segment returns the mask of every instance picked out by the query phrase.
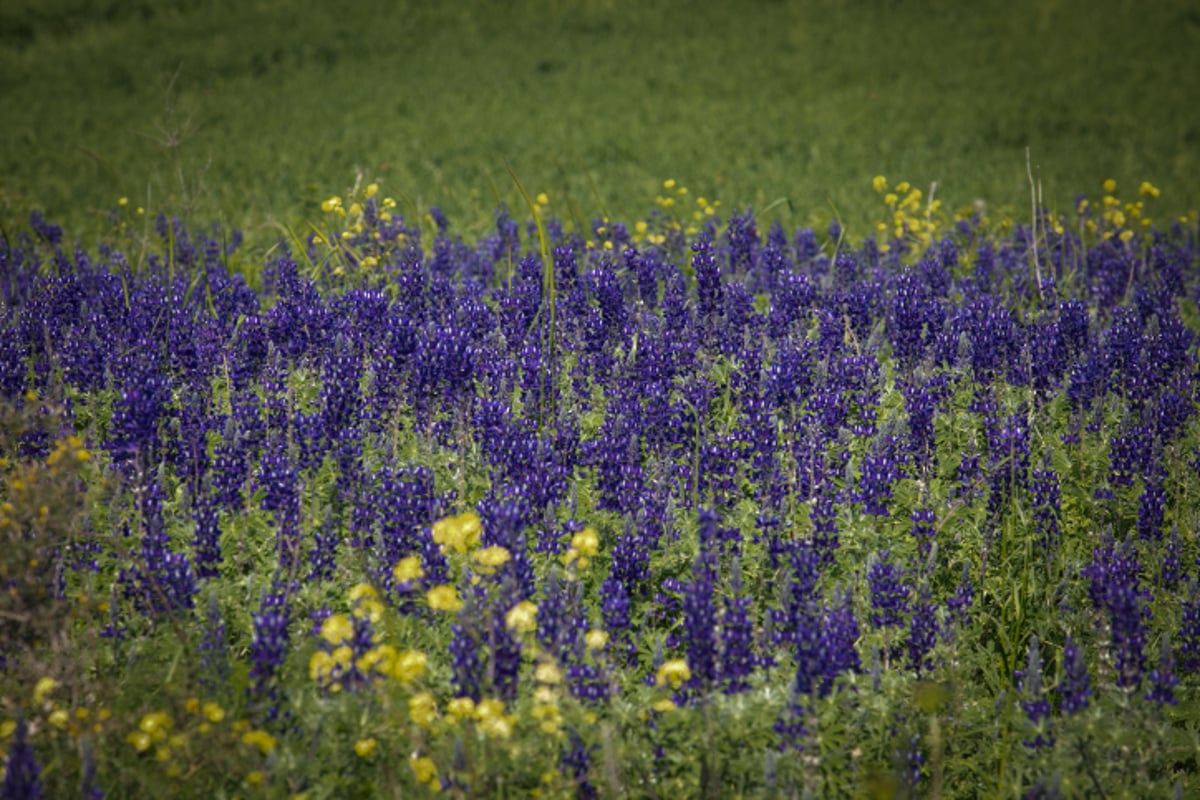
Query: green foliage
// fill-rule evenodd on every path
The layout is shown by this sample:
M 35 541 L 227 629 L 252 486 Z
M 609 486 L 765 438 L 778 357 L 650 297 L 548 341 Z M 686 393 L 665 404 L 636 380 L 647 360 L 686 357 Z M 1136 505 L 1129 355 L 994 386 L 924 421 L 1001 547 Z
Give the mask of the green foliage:
M 1150 178 L 1181 208 L 1200 204 L 1194 180 L 1199 121 L 1188 78 L 1200 71 L 1194 9 L 1184 1 L 1096 8 L 1084 1 L 908 5 L 882 2 L 679 6 L 672 2 L 518 0 L 500 12 L 479 3 L 359 2 L 352 11 L 306 0 L 287 4 L 217 0 L 153 3 L 18 2 L 1 11 L 0 88 L 7 122 L 0 134 L 0 218 L 8 228 L 35 205 L 92 239 L 121 195 L 155 215 L 159 209 L 197 221 L 235 220 L 262 249 L 273 245 L 283 225 L 303 235 L 329 188 L 360 168 L 395 197 L 410 197 L 416 218 L 438 201 L 458 229 L 472 235 L 489 228 L 496 202 L 522 205 L 503 168 L 507 158 L 532 192 L 548 191 L 558 215 L 587 223 L 579 209 L 602 208 L 616 219 L 642 217 L 663 177 L 712 181 L 702 189 L 731 207 L 768 207 L 789 226 L 826 224 L 836 213 L 855 239 L 867 233 L 872 209 L 858 191 L 874 169 L 937 181 L 947 207 L 1028 208 L 1023 150 L 1031 146 L 1049 208 L 1072 209 L 1075 191 L 1104 173 L 1127 185 Z

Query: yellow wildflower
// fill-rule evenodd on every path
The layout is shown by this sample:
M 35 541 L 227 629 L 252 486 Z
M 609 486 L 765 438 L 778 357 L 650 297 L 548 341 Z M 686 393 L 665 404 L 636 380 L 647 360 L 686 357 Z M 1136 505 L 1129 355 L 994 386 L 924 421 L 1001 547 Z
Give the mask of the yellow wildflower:
M 351 639 L 354 633 L 353 624 L 345 614 L 334 614 L 324 620 L 321 629 L 321 637 L 331 644 L 338 645 Z
M 546 661 L 539 664 L 535 670 L 535 679 L 541 683 L 551 685 L 556 685 L 562 682 L 562 672 L 556 663 L 551 661 Z
M 393 577 L 398 583 L 402 583 L 418 579 L 424 575 L 419 556 L 409 556 L 400 560 L 393 568 Z
M 473 556 L 477 572 L 484 575 L 490 575 L 499 567 L 511 560 L 511 555 L 507 549 L 501 546 L 492 546 L 476 551 Z
M 205 716 L 210 722 L 215 723 L 221 722 L 225 716 L 225 711 L 221 706 L 213 702 L 207 702 L 202 705 L 202 710 Z
M 366 617 L 373 623 L 377 623 L 382 617 L 384 607 L 381 601 L 374 597 L 364 597 L 358 601 L 353 612 L 354 616 L 359 618 Z
M 357 740 L 354 745 L 354 750 L 357 755 L 362 758 L 369 758 L 376 750 L 378 743 L 374 737 Z
M 447 704 L 447 713 L 458 719 L 474 716 L 475 712 L 475 704 L 471 697 L 455 697 Z
M 48 695 L 56 689 L 59 685 L 58 681 L 50 677 L 43 677 L 37 681 L 34 688 L 33 695 L 34 705 L 42 705 Z
M 402 683 L 409 683 L 422 675 L 426 669 L 427 659 L 425 653 L 415 650 L 408 650 L 396 657 L 393 663 L 393 677 Z
M 1110 178 L 1105 180 L 1102 185 L 1103 189 L 1106 193 L 1111 193 L 1115 191 L 1117 185 L 1115 180 Z
M 152 740 L 149 734 L 139 730 L 131 732 L 126 736 L 126 741 L 134 747 L 136 751 L 140 753 L 144 752 L 151 746 Z
M 656 711 L 663 713 L 673 711 L 676 707 L 675 703 L 670 698 L 664 698 L 653 703 L 652 708 Z
M 504 702 L 496 698 L 489 698 L 481 701 L 476 707 L 475 717 L 480 721 L 480 729 L 487 735 L 494 738 L 507 738 L 512 732 L 513 715 L 504 715 Z
M 600 629 L 592 629 L 585 636 L 585 641 L 589 650 L 597 650 L 602 649 L 608 644 L 609 638 L 608 632 Z
M 170 728 L 172 723 L 170 717 L 164 712 L 150 712 L 143 716 L 139 723 L 139 729 L 143 732 L 149 735 L 156 741 L 160 741 L 166 738 L 166 731 Z
M 536 200 L 539 205 L 544 206 L 548 205 L 550 201 L 548 196 L 546 192 L 541 192 L 536 196 Z
M 659 667 L 656 677 L 656 685 L 663 686 L 669 684 L 672 689 L 677 689 L 684 682 L 690 679 L 691 675 L 687 662 L 683 659 L 673 659 L 665 662 Z
M 463 605 L 454 586 L 443 584 L 429 590 L 426 595 L 426 599 L 430 608 L 442 611 L 455 612 L 461 609 Z
M 437 775 L 437 768 L 435 763 L 432 758 L 425 756 L 418 757 L 414 754 L 410 759 L 410 766 L 419 782 L 423 784 L 431 784 L 435 779 Z
M 368 674 L 375 671 L 382 673 L 391 672 L 396 654 L 394 648 L 387 644 L 383 644 L 371 648 L 356 660 L 356 666 L 361 673 Z
M 450 549 L 456 552 L 465 553 L 477 546 L 482 530 L 480 519 L 477 513 L 469 511 L 462 514 L 445 518 L 435 523 L 432 527 L 433 540 L 442 546 L 443 551 Z
M 1160 190 L 1148 181 L 1143 181 L 1139 187 L 1139 194 L 1157 198 L 1160 194 Z
M 421 727 L 429 727 L 437 717 L 436 702 L 430 692 L 421 692 L 410 697 L 408 702 L 409 716 L 412 721 Z
M 329 677 L 336 665 L 331 655 L 327 651 L 315 651 L 310 657 L 309 664 L 309 671 L 310 679 L 316 681 L 324 681 Z
M 523 633 L 532 631 L 536 628 L 538 607 L 533 602 L 526 600 L 520 602 L 507 612 L 505 619 L 506 625 L 509 629 Z
M 882 175 L 876 175 L 872 181 L 872 188 L 878 193 L 882 193 L 887 187 L 887 183 L 886 178 Z
M 263 755 L 268 755 L 276 748 L 276 740 L 271 734 L 264 730 L 258 729 L 254 729 L 246 732 L 242 735 L 241 740 L 245 744 L 257 747 L 261 751 Z

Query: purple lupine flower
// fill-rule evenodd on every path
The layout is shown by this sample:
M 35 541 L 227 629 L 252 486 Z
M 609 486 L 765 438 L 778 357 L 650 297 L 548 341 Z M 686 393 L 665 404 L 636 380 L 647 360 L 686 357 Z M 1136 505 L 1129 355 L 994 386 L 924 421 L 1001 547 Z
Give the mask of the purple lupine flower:
M 747 679 L 754 669 L 756 661 L 753 651 L 753 623 L 749 610 L 751 598 L 743 594 L 744 587 L 740 559 L 735 558 L 732 563 L 729 584 L 730 594 L 724 600 L 721 618 L 719 655 L 720 673 L 727 694 L 735 694 L 750 688 Z
M 114 403 L 110 435 L 110 442 L 114 457 L 119 460 L 129 460 L 141 453 L 148 464 L 154 459 L 160 442 L 159 426 L 170 415 L 171 389 L 169 378 L 159 373 L 155 366 L 149 363 L 133 366 L 137 373 L 125 376 L 121 393 Z M 153 354 L 158 348 L 149 342 L 144 342 L 136 349 Z
M 1092 563 L 1083 569 L 1083 574 L 1090 579 L 1089 593 L 1094 610 L 1106 614 L 1111 632 L 1111 643 L 1117 674 L 1117 686 L 1124 688 L 1136 688 L 1140 683 L 1145 667 L 1146 618 L 1149 614 L 1150 593 L 1140 587 L 1138 575 L 1140 570 L 1136 551 L 1131 544 L 1113 544 L 1110 540 L 1094 550 Z
M 936 521 L 936 512 L 931 508 L 913 510 L 911 517 L 913 525 L 909 533 L 917 543 L 917 551 L 922 564 L 927 561 L 932 549 L 936 534 L 936 529 L 933 525 Z
M 817 585 L 820 578 L 820 555 L 809 543 L 799 542 L 791 547 L 789 559 L 792 575 L 785 589 L 782 609 L 770 609 L 767 614 L 774 627 L 772 644 L 795 643 L 799 635 L 810 626 L 809 616 L 810 608 L 817 600 Z
M 1034 748 L 1053 745 L 1054 739 L 1049 733 L 1050 722 L 1049 718 L 1051 707 L 1042 683 L 1043 662 L 1040 653 L 1038 638 L 1035 633 L 1031 638 L 1026 667 L 1025 671 L 1017 671 L 1016 675 L 1019 683 L 1018 689 L 1024 696 L 1021 705 L 1030 721 L 1036 730 L 1036 738 L 1029 740 L 1023 740 L 1023 744 L 1027 747 Z
M 226 628 L 216 593 L 212 593 L 209 597 L 206 614 L 202 627 L 201 639 L 198 646 L 200 682 L 209 692 L 218 693 L 224 691 L 227 686 L 231 671 L 228 655 Z
M 818 552 L 821 565 L 828 566 L 834 563 L 836 550 L 840 547 L 836 517 L 837 512 L 835 491 L 831 487 L 827 487 L 816 495 L 809 515 L 813 523 L 812 542 L 813 549 Z
M 936 451 L 934 420 L 937 407 L 946 393 L 948 384 L 947 373 L 941 373 L 936 377 L 924 382 L 918 380 L 901 384 L 907 416 L 908 432 L 907 450 L 913 460 L 914 467 L 921 473 L 931 468 Z
M 580 583 L 562 579 L 553 568 L 545 583 L 543 599 L 538 608 L 536 638 L 549 654 L 562 661 L 575 651 L 576 644 L 582 640 L 587 628 L 587 612 L 583 605 L 582 593 L 583 587 Z
M 202 489 L 201 493 L 194 500 L 192 516 L 195 523 L 194 545 L 194 561 L 197 577 L 204 579 L 218 577 L 220 573 L 219 567 L 222 557 L 219 540 L 220 532 L 218 509 L 216 500 L 211 493 Z
M 451 657 L 451 680 L 456 697 L 468 697 L 477 702 L 481 699 L 485 675 L 486 665 L 480 651 L 480 644 L 477 631 L 471 623 L 463 624 L 461 613 L 459 622 L 450 625 L 451 639 L 448 649 Z M 464 605 L 465 610 L 472 604 Z
M 908 645 L 907 646 L 909 664 L 919 677 L 934 668 L 930 653 L 937 641 L 939 629 L 936 611 L 937 607 L 930 597 L 929 587 L 925 585 L 921 589 L 910 620 Z
M 280 711 L 278 703 L 279 697 L 278 676 L 286 658 L 290 643 L 290 606 L 289 593 L 285 588 L 277 586 L 263 595 L 258 613 L 253 615 L 253 633 L 249 650 L 252 663 L 250 672 L 251 684 L 247 692 L 257 706 L 267 705 L 262 713 L 267 721 L 279 719 Z
M 896 754 L 902 767 L 901 775 L 910 792 L 914 791 L 920 783 L 922 775 L 922 768 L 925 759 L 921 749 L 921 738 L 919 733 L 913 733 L 904 749 Z
M 1156 668 L 1152 670 L 1149 676 L 1151 687 L 1145 696 L 1146 700 L 1156 703 L 1160 707 L 1165 704 L 1175 706 L 1178 702 L 1173 689 L 1179 684 L 1180 679 L 1176 672 L 1176 662 L 1172 650 L 1169 636 L 1163 635 L 1161 642 L 1160 658 Z
M 988 431 L 989 463 L 989 482 L 990 492 L 988 502 L 989 516 L 996 518 L 1002 513 L 1020 490 L 1028 484 L 1030 447 L 1026 422 L 1020 415 L 1010 415 L 1005 418 L 1004 422 Z
M 804 740 L 808 736 L 809 731 L 805 724 L 806 711 L 801 701 L 801 696 L 794 691 L 788 703 L 772 727 L 778 738 L 780 752 L 792 751 L 801 753 L 805 748 Z
M 1084 656 L 1072 637 L 1068 636 L 1063 651 L 1063 678 L 1058 688 L 1060 699 L 1060 709 L 1064 714 L 1071 715 L 1086 708 L 1088 704 L 1088 698 L 1091 694 L 1090 678 Z
M 1183 543 L 1176 527 L 1167 539 L 1160 564 L 1159 575 L 1159 584 L 1164 590 L 1173 591 L 1177 589 L 1184 576 L 1182 567 L 1181 558 L 1183 551 Z
M 826 664 L 819 689 L 820 694 L 824 696 L 828 694 L 836 677 L 843 673 L 861 671 L 861 661 L 856 644 L 860 636 L 860 628 L 854 612 L 851 593 L 848 591 L 836 593 L 834 604 L 825 606 L 823 620 L 823 643 L 826 649 L 824 655 Z
M 1166 491 L 1163 484 L 1166 478 L 1165 471 L 1161 465 L 1156 465 L 1144 477 L 1143 491 L 1139 499 L 1137 530 L 1139 539 L 1157 541 L 1162 539 L 1162 529 L 1164 521 L 1164 509 L 1167 499 Z
M 1132 426 L 1124 433 L 1111 436 L 1109 479 L 1112 484 L 1118 486 L 1133 486 L 1137 477 L 1149 472 L 1153 459 L 1153 434 L 1149 428 L 1142 426 Z
M 691 264 L 695 274 L 698 297 L 699 316 L 708 331 L 714 331 L 718 324 L 722 306 L 721 271 L 715 255 L 710 231 L 705 230 L 690 247 L 694 254 Z
M 568 741 L 561 751 L 559 770 L 561 774 L 573 781 L 575 785 L 575 796 L 584 800 L 590 800 L 598 796 L 598 792 L 590 781 L 591 757 L 592 751 L 596 750 L 597 746 L 588 747 L 576 728 L 572 726 L 568 730 Z
M 80 783 L 80 795 L 83 800 L 103 800 L 104 792 L 97 778 L 95 754 L 91 741 L 85 735 L 81 742 L 83 754 L 83 772 Z
M 1048 457 L 1043 469 L 1034 469 L 1031 473 L 1030 487 L 1032 495 L 1032 501 L 1034 522 L 1042 543 L 1047 547 L 1055 547 L 1059 540 L 1059 516 L 1061 512 L 1061 492 L 1057 472 L 1050 466 Z
M 910 610 L 908 600 L 911 590 L 910 586 L 904 582 L 904 570 L 890 561 L 890 551 L 882 550 L 870 558 L 871 564 L 868 568 L 867 578 L 871 594 L 872 611 L 871 618 L 872 624 L 878 628 L 901 626 Z
M 1193 579 L 1188 582 L 1190 589 L 1188 598 L 1182 602 L 1180 629 L 1178 634 L 1180 641 L 1180 657 L 1179 668 L 1186 673 L 1200 672 L 1200 579 Z
M 40 779 L 41 769 L 28 736 L 28 724 L 23 714 L 19 714 L 7 756 L 6 769 L 3 782 L 0 786 L 0 797 L 4 800 L 38 800 L 44 796 Z
M 607 667 L 585 662 L 581 643 L 566 670 L 566 684 L 569 692 L 575 698 L 589 704 L 599 704 L 608 699 L 612 691 L 612 682 Z
M 897 278 L 889 300 L 885 318 L 887 335 L 892 344 L 893 354 L 907 373 L 923 360 L 926 349 L 942 326 L 944 319 L 944 313 L 938 301 L 932 297 L 929 284 L 912 271 L 907 270 Z
M 614 573 L 605 579 L 600 589 L 601 605 L 601 613 L 604 629 L 609 632 L 614 644 L 622 652 L 627 663 L 632 664 L 636 662 L 637 649 L 632 638 L 630 613 L 631 609 L 630 599 L 624 583 Z
M 702 551 L 693 562 L 692 580 L 684 586 L 682 605 L 687 647 L 687 662 L 691 672 L 688 687 L 703 693 L 712 687 L 719 676 L 717 669 L 716 612 L 713 599 L 715 571 L 713 560 Z
M 334 574 L 337 547 L 340 541 L 339 531 L 333 517 L 332 511 L 328 510 L 321 527 L 313 533 L 313 545 L 309 557 L 309 571 L 306 580 L 313 581 L 324 581 L 332 579 Z
M 863 459 L 855 500 L 863 503 L 865 514 L 885 517 L 890 515 L 887 504 L 892 497 L 892 485 L 900 476 L 900 466 L 904 459 L 898 448 L 898 440 L 894 437 L 882 437 L 882 441 L 877 444 Z
M 489 670 L 492 688 L 496 695 L 507 702 L 513 701 L 516 697 L 518 686 L 518 675 L 521 664 L 522 654 L 520 642 L 507 627 L 504 612 L 499 608 L 492 608 L 491 625 L 488 631 L 488 643 L 492 658 Z M 519 600 L 515 593 L 500 592 L 497 602 L 507 594 L 507 600 L 504 605 L 515 604 Z

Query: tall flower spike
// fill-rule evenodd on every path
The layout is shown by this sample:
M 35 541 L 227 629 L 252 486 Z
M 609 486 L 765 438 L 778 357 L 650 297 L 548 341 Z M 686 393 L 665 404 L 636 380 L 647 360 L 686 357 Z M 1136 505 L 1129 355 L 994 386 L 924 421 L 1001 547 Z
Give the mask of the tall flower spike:
M 1063 667 L 1064 675 L 1059 687 L 1060 701 L 1060 708 L 1064 714 L 1071 715 L 1086 708 L 1089 702 L 1087 698 L 1092 692 L 1087 666 L 1082 652 L 1069 635 L 1063 649 Z
M 1031 638 L 1026 668 L 1023 672 L 1018 672 L 1019 687 L 1024 696 L 1021 705 L 1037 732 L 1034 739 L 1022 741 L 1025 746 L 1033 748 L 1052 745 L 1055 740 L 1048 733 L 1049 725 L 1050 703 L 1046 696 L 1042 683 L 1042 661 L 1038 639 L 1035 633 Z
M 1161 641 L 1160 659 L 1157 666 L 1150 674 L 1151 689 L 1145 696 L 1146 700 L 1153 702 L 1160 706 L 1165 704 L 1175 706 L 1178 702 L 1173 689 L 1179 684 L 1180 679 L 1176 673 L 1176 662 L 1171 648 L 1170 637 L 1164 635 Z
M 0 786 L 0 796 L 8 800 L 33 800 L 44 797 L 39 774 L 41 770 L 30 742 L 28 724 L 24 716 L 20 714 L 9 748 L 5 774 L 3 782 Z

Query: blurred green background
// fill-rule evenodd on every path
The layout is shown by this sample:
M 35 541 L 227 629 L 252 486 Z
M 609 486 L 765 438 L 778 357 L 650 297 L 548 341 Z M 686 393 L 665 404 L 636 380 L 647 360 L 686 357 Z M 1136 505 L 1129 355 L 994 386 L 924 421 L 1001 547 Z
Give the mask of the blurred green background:
M 1125 200 L 1147 179 L 1164 190 L 1156 206 L 1172 215 L 1200 205 L 1200 8 L 1194 1 L 1130 2 L 1035 1 L 757 0 L 725 4 L 627 0 L 412 3 L 396 0 L 336 4 L 293 0 L 6 0 L 0 12 L 0 217 L 11 227 L 36 207 L 68 227 L 68 237 L 89 237 L 121 195 L 148 209 L 186 215 L 196 224 L 220 219 L 245 230 L 252 244 L 275 240 L 279 228 L 319 217 L 319 201 L 352 185 L 358 172 L 402 201 L 401 209 L 439 205 L 468 238 L 490 227 L 498 199 L 521 211 L 504 163 L 507 158 L 531 192 L 546 191 L 560 216 L 643 218 L 667 177 L 720 201 L 725 211 L 752 206 L 789 225 L 823 225 L 836 213 L 858 237 L 882 211 L 869 182 L 875 173 L 936 189 L 950 210 L 982 201 L 1028 214 L 1025 148 L 1029 145 L 1048 206 L 1069 210 L 1076 193 L 1098 194 L 1101 180 L 1114 177 Z

